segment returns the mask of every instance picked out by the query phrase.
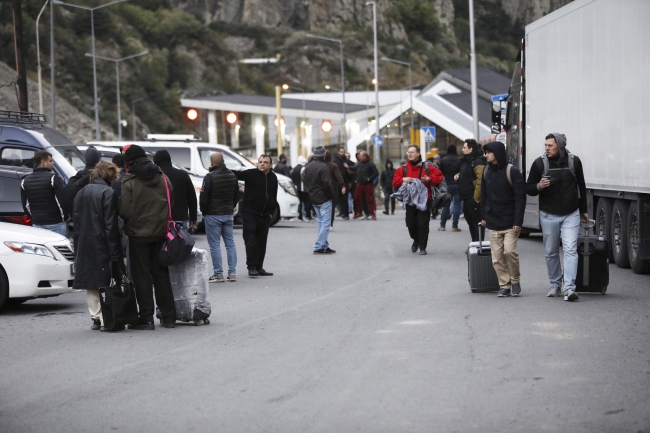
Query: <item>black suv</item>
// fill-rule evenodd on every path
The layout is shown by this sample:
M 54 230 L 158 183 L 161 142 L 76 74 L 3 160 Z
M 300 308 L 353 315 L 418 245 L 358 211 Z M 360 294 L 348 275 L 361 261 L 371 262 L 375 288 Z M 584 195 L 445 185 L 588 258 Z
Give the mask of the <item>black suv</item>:
M 71 163 L 83 156 L 77 148 L 62 134 L 46 126 L 46 119 L 42 114 L 7 111 L 0 110 L 0 221 L 31 225 L 31 221 L 25 214 L 21 203 L 20 182 L 23 177 L 32 172 L 34 165 L 33 157 L 36 152 L 45 150 L 52 154 L 54 162 L 54 170 L 65 182 L 77 172 Z

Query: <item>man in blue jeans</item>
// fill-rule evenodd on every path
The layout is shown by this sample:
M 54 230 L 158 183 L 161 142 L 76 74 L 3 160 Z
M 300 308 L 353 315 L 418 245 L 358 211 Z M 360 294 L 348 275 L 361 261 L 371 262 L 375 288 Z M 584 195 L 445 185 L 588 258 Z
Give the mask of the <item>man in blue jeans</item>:
M 328 167 L 325 163 L 326 149 L 322 146 L 318 146 L 313 151 L 314 157 L 311 163 L 305 167 L 305 173 L 309 187 L 309 193 L 311 202 L 317 214 L 318 220 L 318 237 L 314 247 L 314 254 L 332 254 L 337 252 L 329 247 L 328 238 L 330 227 L 333 200 L 335 195 L 332 184 L 330 171 Z
M 566 135 L 559 133 L 550 133 L 545 138 L 545 154 L 535 160 L 531 167 L 526 185 L 526 193 L 532 196 L 539 195 L 540 222 L 543 234 L 543 241 L 548 273 L 551 287 L 547 297 L 557 297 L 563 291 L 565 301 L 578 301 L 575 283 L 578 264 L 577 242 L 581 220 L 586 223 L 588 219 L 587 197 L 582 164 L 579 158 L 566 150 Z M 560 240 L 564 254 L 564 269 L 562 270 L 559 254 Z
M 213 274 L 209 279 L 210 283 L 227 281 L 236 282 L 236 272 L 237 256 L 233 230 L 233 215 L 234 207 L 238 200 L 239 191 L 237 178 L 233 172 L 226 167 L 222 153 L 215 152 L 210 157 L 210 165 L 209 172 L 204 178 L 199 200 L 200 204 L 200 209 L 204 216 L 204 221 L 213 264 Z M 223 275 L 222 258 L 220 246 L 220 238 L 223 237 L 227 253 L 228 267 L 228 275 L 226 280 Z

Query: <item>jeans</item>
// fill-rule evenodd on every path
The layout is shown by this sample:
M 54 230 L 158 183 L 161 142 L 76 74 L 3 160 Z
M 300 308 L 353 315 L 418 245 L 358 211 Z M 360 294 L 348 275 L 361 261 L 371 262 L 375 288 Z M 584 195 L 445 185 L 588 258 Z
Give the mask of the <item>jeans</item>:
M 580 221 L 580 215 L 578 210 L 568 215 L 562 216 L 555 215 L 540 211 L 540 222 L 543 234 L 543 242 L 548 273 L 551 286 L 557 288 L 562 287 L 562 279 L 564 279 L 564 292 L 570 290 L 575 291 L 575 285 L 578 263 L 577 241 L 579 233 Z M 564 271 L 561 267 L 559 253 L 560 239 L 562 244 L 564 256 Z
M 328 201 L 320 205 L 313 205 L 316 211 L 318 218 L 318 236 L 317 240 L 315 244 L 314 251 L 325 249 L 329 247 L 328 238 L 330 230 L 330 221 L 332 210 L 332 201 Z
M 450 214 L 450 209 L 453 216 L 452 224 L 452 228 L 457 228 L 461 211 L 461 202 L 460 197 L 458 193 L 458 186 L 455 184 L 448 184 L 448 191 L 452 196 L 452 201 L 450 206 L 446 206 L 442 208 L 442 212 L 441 216 L 440 225 L 441 227 L 445 227 L 446 222 Z
M 271 219 L 270 215 L 259 215 L 247 212 L 242 212 L 243 229 L 242 232 L 245 243 L 247 259 L 246 257 L 247 268 L 257 270 L 262 269 L 265 258 L 268 235 Z
M 352 192 L 348 192 L 350 193 L 346 193 L 348 201 L 348 215 L 350 209 L 354 209 L 353 199 L 353 195 Z
M 229 215 L 205 215 L 204 218 L 206 232 L 212 260 L 214 275 L 223 276 L 222 258 L 220 246 L 220 239 L 223 237 L 227 255 L 228 265 L 228 275 L 236 275 L 237 255 L 233 230 L 233 217 L 230 213 Z
M 520 273 L 519 258 L 517 250 L 517 240 L 520 235 L 511 228 L 506 230 L 490 230 L 489 232 L 492 262 L 499 281 L 499 286 L 504 289 L 510 289 L 512 283 L 520 283 Z
M 67 236 L 66 235 L 67 228 L 65 223 L 61 222 L 61 223 L 46 225 L 33 225 L 33 227 L 39 228 L 52 231 L 59 234 L 63 236 Z

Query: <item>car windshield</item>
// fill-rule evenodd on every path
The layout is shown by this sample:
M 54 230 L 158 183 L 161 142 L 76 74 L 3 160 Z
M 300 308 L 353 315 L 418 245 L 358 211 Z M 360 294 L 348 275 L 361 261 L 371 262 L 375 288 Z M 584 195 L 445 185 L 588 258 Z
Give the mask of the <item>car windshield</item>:
M 69 146 L 61 146 L 49 147 L 47 150 L 52 154 L 52 158 L 59 169 L 69 178 L 75 175 L 77 172 L 85 167 L 85 159 L 83 155 L 76 146 L 71 145 Z
M 242 156 L 220 149 L 203 147 L 198 149 L 202 165 L 207 171 L 210 167 L 210 157 L 213 153 L 218 152 L 222 154 L 224 158 L 224 162 L 227 168 L 231 170 L 240 170 L 256 167 Z

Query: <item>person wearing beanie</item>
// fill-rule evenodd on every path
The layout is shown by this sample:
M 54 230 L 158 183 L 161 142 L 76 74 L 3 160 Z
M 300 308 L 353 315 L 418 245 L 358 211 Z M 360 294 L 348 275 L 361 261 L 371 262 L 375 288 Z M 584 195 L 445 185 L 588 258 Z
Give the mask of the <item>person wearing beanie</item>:
M 302 180 L 301 174 L 307 164 L 307 160 L 304 156 L 300 155 L 297 160 L 298 162 L 291 172 L 291 177 L 297 192 L 299 200 L 298 219 L 302 221 L 309 222 L 312 220 L 311 215 L 311 204 L 309 198 L 309 194 Z M 303 211 L 305 215 L 303 220 Z
M 66 200 L 68 207 L 68 212 L 71 216 L 73 213 L 73 205 L 75 197 L 81 189 L 90 183 L 90 174 L 97 164 L 101 159 L 101 155 L 97 149 L 92 146 L 89 146 L 85 153 L 85 167 L 70 178 L 66 186 Z
M 160 263 L 159 256 L 167 231 L 170 205 L 173 209 L 173 185 L 158 166 L 149 160 L 143 148 L 136 145 L 125 146 L 124 154 L 126 173 L 122 182 L 122 193 L 119 200 L 119 215 L 124 221 L 123 231 L 129 237 L 129 261 L 139 309 L 139 324 L 129 325 L 129 329 L 146 330 L 156 329 L 153 321 L 154 313 L 154 289 L 155 291 L 155 301 L 161 313 L 160 325 L 167 328 L 174 328 L 176 319 L 175 303 L 168 268 Z M 170 204 L 168 200 L 167 189 L 169 189 Z
M 458 226 L 461 210 L 462 203 L 458 191 L 458 183 L 453 176 L 460 172 L 461 161 L 457 154 L 456 145 L 450 144 L 447 149 L 447 155 L 439 162 L 439 167 L 445 178 L 447 185 L 448 192 L 452 197 L 452 202 L 448 205 L 442 208 L 439 231 L 445 231 L 446 224 L 451 212 L 452 216 L 452 232 L 460 232 L 461 230 Z
M 517 249 L 517 240 L 523 224 L 526 200 L 526 196 L 523 176 L 518 168 L 512 166 L 508 162 L 505 146 L 502 142 L 494 141 L 483 146 L 488 164 L 484 170 L 482 178 L 480 207 L 482 218 L 481 224 L 489 229 L 489 233 L 492 261 L 500 286 L 498 297 L 519 296 L 521 292 L 519 260 Z
M 580 222 L 588 222 L 588 214 L 587 195 L 582 163 L 579 157 L 570 153 L 566 147 L 566 135 L 557 132 L 548 134 L 545 138 L 545 153 L 534 161 L 530 169 L 526 187 L 527 194 L 533 196 L 539 195 L 539 217 L 543 235 L 543 241 L 548 274 L 551 286 L 548 297 L 557 297 L 563 291 L 565 301 L 578 301 L 575 283 L 578 264 L 577 246 Z M 564 253 L 564 265 L 562 270 L 559 253 L 560 242 Z
M 333 228 L 333 225 L 335 217 L 335 209 L 338 202 L 338 198 L 340 194 L 346 194 L 346 189 L 344 180 L 340 171 L 337 164 L 333 163 L 331 154 L 327 151 L 326 152 L 324 160 L 326 165 L 330 171 L 331 177 L 332 188 L 334 193 L 334 197 L 332 201 L 332 207 L 330 228 Z
M 267 272 L 263 267 L 264 263 L 269 229 L 274 213 L 279 210 L 277 200 L 278 182 L 276 174 L 271 170 L 272 164 L 272 157 L 264 154 L 259 156 L 257 168 L 234 172 L 237 178 L 245 182 L 243 200 L 241 206 L 241 216 L 243 223 L 243 234 L 246 250 L 246 261 L 249 277 L 254 278 L 261 276 L 273 276 L 272 272 Z
M 173 186 L 174 191 L 172 215 L 173 220 L 180 223 L 186 229 L 192 228 L 196 225 L 197 217 L 197 202 L 196 191 L 187 171 L 176 168 L 172 165 L 171 156 L 167 150 L 159 150 L 154 156 L 154 164 L 158 165 L 171 182 Z
M 337 252 L 329 247 L 328 236 L 330 231 L 331 217 L 333 211 L 332 207 L 335 196 L 331 172 L 325 162 L 327 152 L 323 146 L 317 146 L 313 151 L 314 159 L 305 169 L 311 202 L 316 212 L 318 220 L 318 236 L 314 248 L 314 254 L 331 254 Z

